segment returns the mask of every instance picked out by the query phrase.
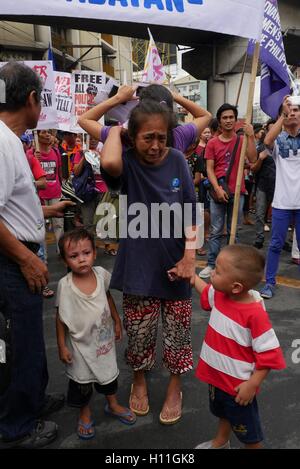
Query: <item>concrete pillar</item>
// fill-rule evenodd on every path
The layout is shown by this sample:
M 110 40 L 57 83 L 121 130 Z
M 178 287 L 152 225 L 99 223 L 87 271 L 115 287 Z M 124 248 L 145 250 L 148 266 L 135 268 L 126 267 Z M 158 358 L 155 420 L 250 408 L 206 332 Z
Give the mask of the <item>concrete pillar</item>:
M 80 38 L 80 34 L 79 30 L 75 30 L 71 29 L 67 31 L 67 41 L 75 45 L 79 45 L 81 43 Z M 74 48 L 73 51 L 73 56 L 76 60 L 77 59 L 81 56 L 81 49 L 79 48 Z M 76 68 L 81 70 L 81 66 L 80 62 Z
M 43 59 L 47 61 L 48 55 L 48 48 L 50 43 L 51 45 L 51 28 L 48 26 L 36 25 L 34 26 L 35 36 L 35 40 L 44 44 L 47 49 L 43 55 Z
M 215 116 L 218 108 L 225 102 L 235 105 L 236 104 L 237 94 L 241 77 L 240 72 L 235 74 L 229 74 L 223 75 L 214 79 L 211 77 L 207 82 L 208 110 Z M 249 85 L 251 75 L 249 73 L 245 73 L 238 106 L 239 118 L 244 118 L 246 115 L 248 95 Z
M 51 42 L 51 29 L 49 26 L 35 25 L 35 39 L 37 42 L 41 42 L 44 43 L 48 48 L 49 42 Z

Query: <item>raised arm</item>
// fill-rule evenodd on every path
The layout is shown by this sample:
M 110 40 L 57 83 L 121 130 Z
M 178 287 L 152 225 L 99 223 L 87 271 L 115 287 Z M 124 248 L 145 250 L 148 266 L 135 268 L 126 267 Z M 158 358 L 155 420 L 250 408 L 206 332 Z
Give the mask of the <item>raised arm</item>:
M 119 125 L 111 128 L 108 136 L 102 150 L 101 155 L 101 166 L 110 176 L 114 177 L 118 177 L 122 174 L 123 170 L 122 150 L 121 135 L 122 129 Z
M 271 149 L 274 147 L 274 143 L 276 139 L 281 132 L 283 127 L 284 121 L 288 117 L 290 110 L 290 105 L 288 101 L 288 97 L 286 97 L 283 102 L 282 109 L 282 111 L 280 115 L 275 124 L 271 127 L 269 131 L 265 137 L 264 142 L 267 147 Z
M 187 110 L 194 118 L 193 122 L 196 126 L 198 131 L 198 137 L 208 125 L 212 118 L 211 113 L 204 109 L 194 102 L 184 97 L 177 93 L 172 91 L 172 95 L 175 102 Z
M 101 139 L 101 130 L 103 125 L 98 122 L 101 117 L 110 110 L 116 106 L 120 104 L 124 103 L 133 99 L 133 96 L 137 88 L 133 86 L 122 85 L 118 90 L 117 94 L 92 108 L 78 118 L 78 124 L 89 134 L 93 137 L 97 139 Z
M 245 124 L 244 126 L 244 130 L 245 134 L 247 137 L 247 143 L 246 154 L 248 159 L 250 163 L 252 163 L 256 162 L 257 158 L 257 154 L 255 140 L 253 128 L 254 127 L 250 124 Z

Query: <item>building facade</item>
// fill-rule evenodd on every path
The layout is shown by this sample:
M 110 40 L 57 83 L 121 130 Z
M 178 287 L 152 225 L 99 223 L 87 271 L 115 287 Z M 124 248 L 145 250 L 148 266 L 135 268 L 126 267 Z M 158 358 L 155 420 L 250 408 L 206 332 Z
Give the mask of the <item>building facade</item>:
M 52 45 L 56 70 L 69 72 L 74 69 L 104 71 L 110 76 L 124 82 L 124 76 L 127 83 L 132 83 L 132 39 L 111 35 L 64 28 L 35 25 L 4 21 L 0 21 L 0 61 L 15 60 L 40 60 L 47 59 L 49 45 Z

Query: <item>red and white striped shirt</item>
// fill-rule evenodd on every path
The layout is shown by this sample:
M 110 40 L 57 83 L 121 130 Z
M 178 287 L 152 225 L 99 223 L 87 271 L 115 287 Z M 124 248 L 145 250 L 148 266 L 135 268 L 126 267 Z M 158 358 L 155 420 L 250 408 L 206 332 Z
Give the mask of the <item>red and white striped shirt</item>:
M 208 285 L 201 294 L 201 305 L 204 310 L 211 310 L 209 323 L 201 350 L 200 358 L 195 375 L 201 380 L 210 384 L 232 395 L 236 395 L 234 388 L 242 382 L 249 380 L 253 371 L 261 369 L 285 369 L 285 362 L 283 354 L 267 313 L 264 308 L 263 302 L 258 293 L 253 291 L 254 301 L 250 303 L 240 303 L 232 300 L 222 292 L 215 291 L 212 285 Z

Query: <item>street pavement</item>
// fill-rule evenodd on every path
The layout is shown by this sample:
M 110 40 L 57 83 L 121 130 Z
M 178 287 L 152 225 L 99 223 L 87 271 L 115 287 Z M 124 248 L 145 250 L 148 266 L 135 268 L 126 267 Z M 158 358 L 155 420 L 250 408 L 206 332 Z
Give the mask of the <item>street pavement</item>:
M 159 415 L 163 402 L 169 374 L 161 365 L 161 350 L 159 345 L 156 366 L 147 376 L 150 410 L 147 416 L 137 418 L 136 424 L 132 426 L 126 425 L 104 413 L 105 397 L 95 393 L 91 405 L 96 427 L 96 438 L 88 441 L 79 440 L 76 434 L 78 411 L 65 405 L 63 409 L 50 417 L 59 424 L 59 434 L 57 440 L 48 448 L 81 449 L 192 449 L 200 442 L 211 439 L 216 429 L 216 419 L 209 413 L 207 385 L 195 378 L 193 370 L 183 377 L 183 411 L 181 420 L 175 425 L 167 426 L 159 424 Z M 263 384 L 258 400 L 262 423 L 265 433 L 265 448 L 300 448 L 300 433 L 299 429 L 300 413 L 300 301 L 300 279 L 299 268 L 290 262 L 290 253 L 283 251 L 280 263 L 279 275 L 291 283 L 293 287 L 279 286 L 273 299 L 265 301 L 267 309 L 283 350 L 287 365 L 285 370 L 271 372 Z M 53 298 L 44 301 L 44 324 L 49 370 L 49 392 L 67 392 L 67 379 L 64 373 L 64 367 L 58 359 L 55 330 L 55 303 Z M 194 290 L 193 301 L 192 334 L 194 357 L 194 365 L 196 366 L 202 342 L 208 322 L 209 313 L 201 310 L 198 296 Z M 131 382 L 131 372 L 124 359 L 124 353 L 126 346 L 126 333 L 117 347 L 118 364 L 120 370 L 118 395 L 120 403 L 127 406 Z M 58 280 L 66 273 L 65 267 L 55 252 L 54 245 L 49 245 L 50 288 L 56 290 Z M 115 258 L 104 253 L 103 249 L 99 248 L 96 264 L 112 271 Z M 252 243 L 254 236 L 254 227 L 243 227 L 240 236 L 241 242 Z M 122 294 L 116 291 L 112 291 L 119 312 L 122 318 Z M 238 449 L 242 446 L 233 434 L 232 446 Z M 160 326 L 158 344 L 160 344 L 161 332 Z M 144 262 L 141 258 L 136 262 Z

